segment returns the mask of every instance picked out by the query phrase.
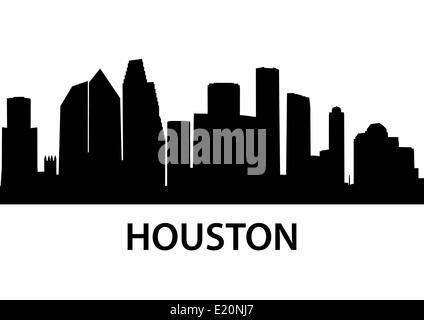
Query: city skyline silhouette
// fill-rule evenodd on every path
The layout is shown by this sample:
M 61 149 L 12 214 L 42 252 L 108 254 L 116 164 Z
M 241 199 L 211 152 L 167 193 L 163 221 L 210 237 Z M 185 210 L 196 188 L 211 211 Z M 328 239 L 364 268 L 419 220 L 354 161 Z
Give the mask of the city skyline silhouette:
M 31 127 L 31 99 L 24 97 L 16 97 L 7 99 L 7 126 L 2 129 L 2 168 L 0 192 L 0 203 L 9 204 L 144 204 L 415 204 L 424 203 L 424 179 L 420 179 L 414 164 L 414 149 L 399 145 L 398 138 L 389 136 L 387 129 L 380 123 L 371 124 L 365 132 L 359 133 L 352 142 L 354 147 L 354 183 L 345 180 L 345 117 L 341 107 L 332 107 L 328 117 L 328 148 L 315 155 L 311 153 L 311 105 L 309 98 L 295 93 L 287 93 L 287 125 L 286 150 L 281 149 L 280 128 L 280 78 L 278 68 L 256 68 L 256 116 L 248 116 L 240 113 L 240 85 L 236 83 L 210 83 L 207 88 L 207 113 L 195 113 L 192 122 L 174 120 L 163 123 L 160 116 L 160 108 L 154 82 L 148 81 L 144 68 L 143 60 L 130 60 L 123 79 L 121 96 L 116 92 L 103 72 L 99 70 L 92 79 L 72 87 L 60 107 L 59 149 L 56 155 L 44 155 L 44 171 L 38 171 L 38 147 L 37 128 Z M 207 156 L 195 143 L 206 143 L 196 134 L 200 130 L 213 137 L 217 130 L 230 133 L 229 140 L 222 137 L 219 149 L 212 148 Z M 249 158 L 247 150 L 265 159 L 264 172 L 258 175 L 249 175 Z M 179 136 L 176 160 L 172 162 L 169 147 L 171 130 Z M 286 175 L 281 175 L 280 160 L 282 156 L 286 157 Z M 189 163 L 193 153 L 209 161 Z M 260 146 L 260 131 L 266 132 L 266 147 Z M 250 144 L 248 137 L 253 132 L 254 143 Z M 228 161 L 228 151 L 233 162 Z

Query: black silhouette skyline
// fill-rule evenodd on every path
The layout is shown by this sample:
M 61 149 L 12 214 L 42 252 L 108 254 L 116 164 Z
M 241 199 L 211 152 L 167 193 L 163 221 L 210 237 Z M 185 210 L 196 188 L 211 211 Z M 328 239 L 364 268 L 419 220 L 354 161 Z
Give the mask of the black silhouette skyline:
M 154 83 L 147 80 L 142 60 L 133 60 L 128 63 L 122 89 L 122 100 L 100 69 L 90 81 L 73 86 L 60 107 L 60 135 L 58 155 L 45 155 L 43 172 L 38 172 L 37 155 L 37 128 L 31 128 L 31 100 L 23 97 L 7 99 L 7 126 L 2 129 L 2 168 L 0 194 L 0 203 L 9 204 L 270 204 L 424 204 L 424 179 L 420 179 L 414 164 L 414 149 L 399 146 L 398 138 L 390 137 L 382 124 L 371 124 L 366 132 L 358 134 L 354 140 L 354 184 L 345 181 L 345 140 L 344 135 L 345 117 L 341 108 L 335 106 L 329 114 L 329 136 L 328 149 L 320 152 L 319 156 L 311 155 L 311 107 L 309 98 L 292 93 L 287 94 L 287 146 L 285 152 L 287 167 L 287 175 L 280 174 L 280 158 L 284 151 L 280 147 L 280 103 L 279 70 L 274 68 L 256 68 L 256 117 L 240 114 L 240 86 L 235 83 L 210 83 L 207 89 L 208 99 L 207 114 L 194 114 L 193 124 L 188 121 L 168 121 L 163 127 Z M 208 153 L 198 147 L 207 142 L 203 137 L 198 135 L 199 129 L 212 137 L 217 130 L 230 132 L 230 141 L 220 137 L 222 143 Z M 248 174 L 252 167 L 252 155 L 266 159 L 263 171 L 256 175 Z M 262 132 L 266 132 L 266 145 L 260 145 Z M 165 147 L 172 143 L 177 145 L 176 153 Z M 192 154 L 203 161 L 191 161 Z

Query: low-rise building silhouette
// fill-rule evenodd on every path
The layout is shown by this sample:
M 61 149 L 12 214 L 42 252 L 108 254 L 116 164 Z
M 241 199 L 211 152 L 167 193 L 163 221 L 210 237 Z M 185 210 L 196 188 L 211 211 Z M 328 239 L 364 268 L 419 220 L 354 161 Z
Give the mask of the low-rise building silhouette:
M 360 190 L 372 190 L 377 193 L 387 189 L 406 190 L 405 188 L 410 188 L 416 186 L 418 182 L 418 170 L 414 166 L 414 150 L 411 148 L 399 147 L 399 142 L 397 137 L 389 137 L 386 128 L 382 125 L 377 123 L 369 126 L 365 133 L 358 134 L 354 141 L 354 184 Z
M 57 175 L 57 158 L 54 156 L 45 156 L 44 161 L 44 173 L 46 176 L 53 177 Z

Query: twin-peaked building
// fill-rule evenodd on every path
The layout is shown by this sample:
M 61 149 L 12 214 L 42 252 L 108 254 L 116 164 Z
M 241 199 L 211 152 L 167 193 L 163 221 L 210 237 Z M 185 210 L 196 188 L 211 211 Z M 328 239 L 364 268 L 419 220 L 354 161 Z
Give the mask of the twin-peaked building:
M 123 119 L 123 129 L 121 125 L 121 99 L 101 70 L 94 77 L 89 83 L 85 82 L 72 88 L 61 107 L 60 144 L 59 158 L 60 162 L 60 173 L 63 185 L 71 184 L 101 190 L 102 194 L 112 194 L 125 190 L 126 194 L 148 192 L 162 190 L 165 185 L 165 169 L 158 159 L 159 142 L 158 137 L 162 130 L 162 126 L 154 84 L 147 81 L 142 60 L 135 60 L 129 62 L 123 85 L 123 97 L 122 101 Z

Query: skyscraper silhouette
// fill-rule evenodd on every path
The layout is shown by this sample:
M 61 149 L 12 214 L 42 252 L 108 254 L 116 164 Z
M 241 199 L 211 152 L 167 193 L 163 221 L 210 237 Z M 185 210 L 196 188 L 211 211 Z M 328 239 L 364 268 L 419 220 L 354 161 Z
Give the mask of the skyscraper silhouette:
M 211 147 L 210 150 L 210 163 L 198 166 L 203 168 L 207 167 L 214 180 L 219 174 L 244 176 L 247 175 L 247 162 L 243 153 L 237 154 L 237 148 L 245 149 L 245 132 L 247 128 L 256 129 L 257 127 L 256 118 L 244 115 L 240 115 L 240 85 L 232 83 L 213 83 L 208 86 L 208 114 L 194 114 L 194 129 L 205 129 L 209 134 Z M 231 164 L 225 159 L 225 143 L 232 144 L 227 152 L 231 153 Z M 219 139 L 213 139 L 215 131 L 223 132 L 223 129 L 227 131 L 228 137 L 221 136 Z M 243 159 L 239 159 L 242 155 Z M 214 145 L 215 143 L 220 145 Z
M 90 172 L 95 175 L 95 178 L 99 184 L 103 186 L 104 182 L 111 181 L 119 176 L 121 164 L 121 135 L 120 112 L 120 98 L 101 70 L 100 69 L 89 83 L 89 140 Z
M 339 107 L 334 107 L 329 115 L 329 149 L 331 160 L 331 165 L 328 171 L 329 177 L 332 183 L 339 184 L 343 184 L 345 181 L 344 171 L 345 165 L 345 161 L 344 156 L 345 152 L 344 139 L 344 114 Z
M 194 114 L 194 123 L 195 135 L 193 140 L 196 145 L 193 149 L 194 185 L 200 185 L 206 180 L 207 192 L 202 191 L 202 188 L 195 188 L 194 192 L 199 202 L 208 203 L 214 198 L 226 203 L 233 201 L 239 202 L 238 197 L 242 194 L 242 190 L 249 189 L 247 181 L 249 165 L 246 154 L 246 145 L 247 129 L 252 129 L 257 133 L 257 118 L 240 114 L 240 85 L 233 83 L 213 83 L 208 85 L 208 114 Z M 198 151 L 196 143 L 210 145 L 207 161 L 200 164 L 196 163 Z M 207 141 L 203 141 L 204 137 L 200 138 L 196 136 L 198 129 L 204 129 L 208 134 Z M 204 150 L 202 150 L 202 161 L 205 160 Z M 258 135 L 254 134 L 256 140 Z
M 329 114 L 329 149 L 321 151 L 319 157 L 315 156 L 311 156 L 309 165 L 305 172 L 308 178 L 308 184 L 313 186 L 317 191 L 319 187 L 320 192 L 316 191 L 316 193 L 323 199 L 333 197 L 332 199 L 344 199 L 346 189 L 344 178 L 344 115 L 339 107 L 335 107 Z M 335 202 L 339 200 L 331 200 Z
M 159 157 L 163 159 L 162 163 L 164 163 L 165 153 L 159 154 L 163 139 L 159 139 L 159 135 L 163 136 L 163 130 L 154 83 L 147 81 L 142 60 L 134 60 L 129 62 L 123 85 L 123 147 L 125 172 L 127 179 L 131 179 L 136 186 L 150 190 L 159 188 L 163 190 L 165 183 L 165 166 L 159 161 Z
M 224 172 L 234 173 L 240 169 L 230 164 L 224 164 L 224 148 L 222 144 L 220 149 L 214 152 L 213 143 L 213 133 L 214 129 L 227 129 L 240 128 L 240 85 L 233 83 L 213 83 L 208 85 L 207 97 L 208 103 L 208 114 L 194 114 L 194 129 L 205 129 L 209 134 L 210 152 L 208 162 L 198 165 L 195 158 L 194 164 L 198 168 L 208 169 L 210 171 L 203 171 L 203 174 L 211 174 L 211 179 Z M 194 139 L 198 139 L 195 135 Z M 219 158 L 219 165 L 217 162 Z
M 256 71 L 256 116 L 258 123 L 258 128 L 266 128 L 266 159 L 267 161 L 265 174 L 268 175 L 280 176 L 280 115 L 279 70 L 274 68 L 258 68 Z
M 88 82 L 84 82 L 71 88 L 60 108 L 60 135 L 59 158 L 60 164 L 59 173 L 66 181 L 66 183 L 71 183 L 71 180 L 75 180 L 81 183 L 81 178 L 87 173 L 88 141 Z
M 3 128 L 2 133 L 2 187 L 7 190 L 18 188 L 20 191 L 30 188 L 34 181 L 37 171 L 37 128 L 31 128 L 31 100 L 23 97 L 16 97 L 7 100 L 7 128 Z
M 308 175 L 307 171 L 310 164 L 311 154 L 310 117 L 310 103 L 309 98 L 295 94 L 289 93 L 287 96 L 287 162 L 287 176 L 292 178 L 303 179 Z
M 216 204 L 315 203 L 424 203 L 424 179 L 420 179 L 414 164 L 414 149 L 399 146 L 398 138 L 389 137 L 386 129 L 380 124 L 371 124 L 365 133 L 358 134 L 354 141 L 354 184 L 345 184 L 345 115 L 339 107 L 333 108 L 329 114 L 329 147 L 318 155 L 311 155 L 311 123 L 309 98 L 292 93 L 287 95 L 287 176 L 280 175 L 279 70 L 271 68 L 257 68 L 256 73 L 256 118 L 240 114 L 240 85 L 233 83 L 213 83 L 208 86 L 208 113 L 194 115 L 194 129 L 193 145 L 190 140 L 190 121 L 167 121 L 167 141 L 164 136 L 155 85 L 147 81 L 142 60 L 129 61 L 123 84 L 123 131 L 121 144 L 121 113 L 120 98 L 102 72 L 98 72 L 91 80 L 72 87 L 60 108 L 59 176 L 56 156 L 44 156 L 44 171 L 37 173 L 37 128 L 31 128 L 31 100 L 26 98 L 10 98 L 7 102 L 7 125 L 3 130 L 2 160 L 3 164 L 1 180 L 0 203 L 184 203 Z M 168 172 L 168 184 L 165 188 L 165 168 Z M 193 148 L 193 168 L 189 165 Z

